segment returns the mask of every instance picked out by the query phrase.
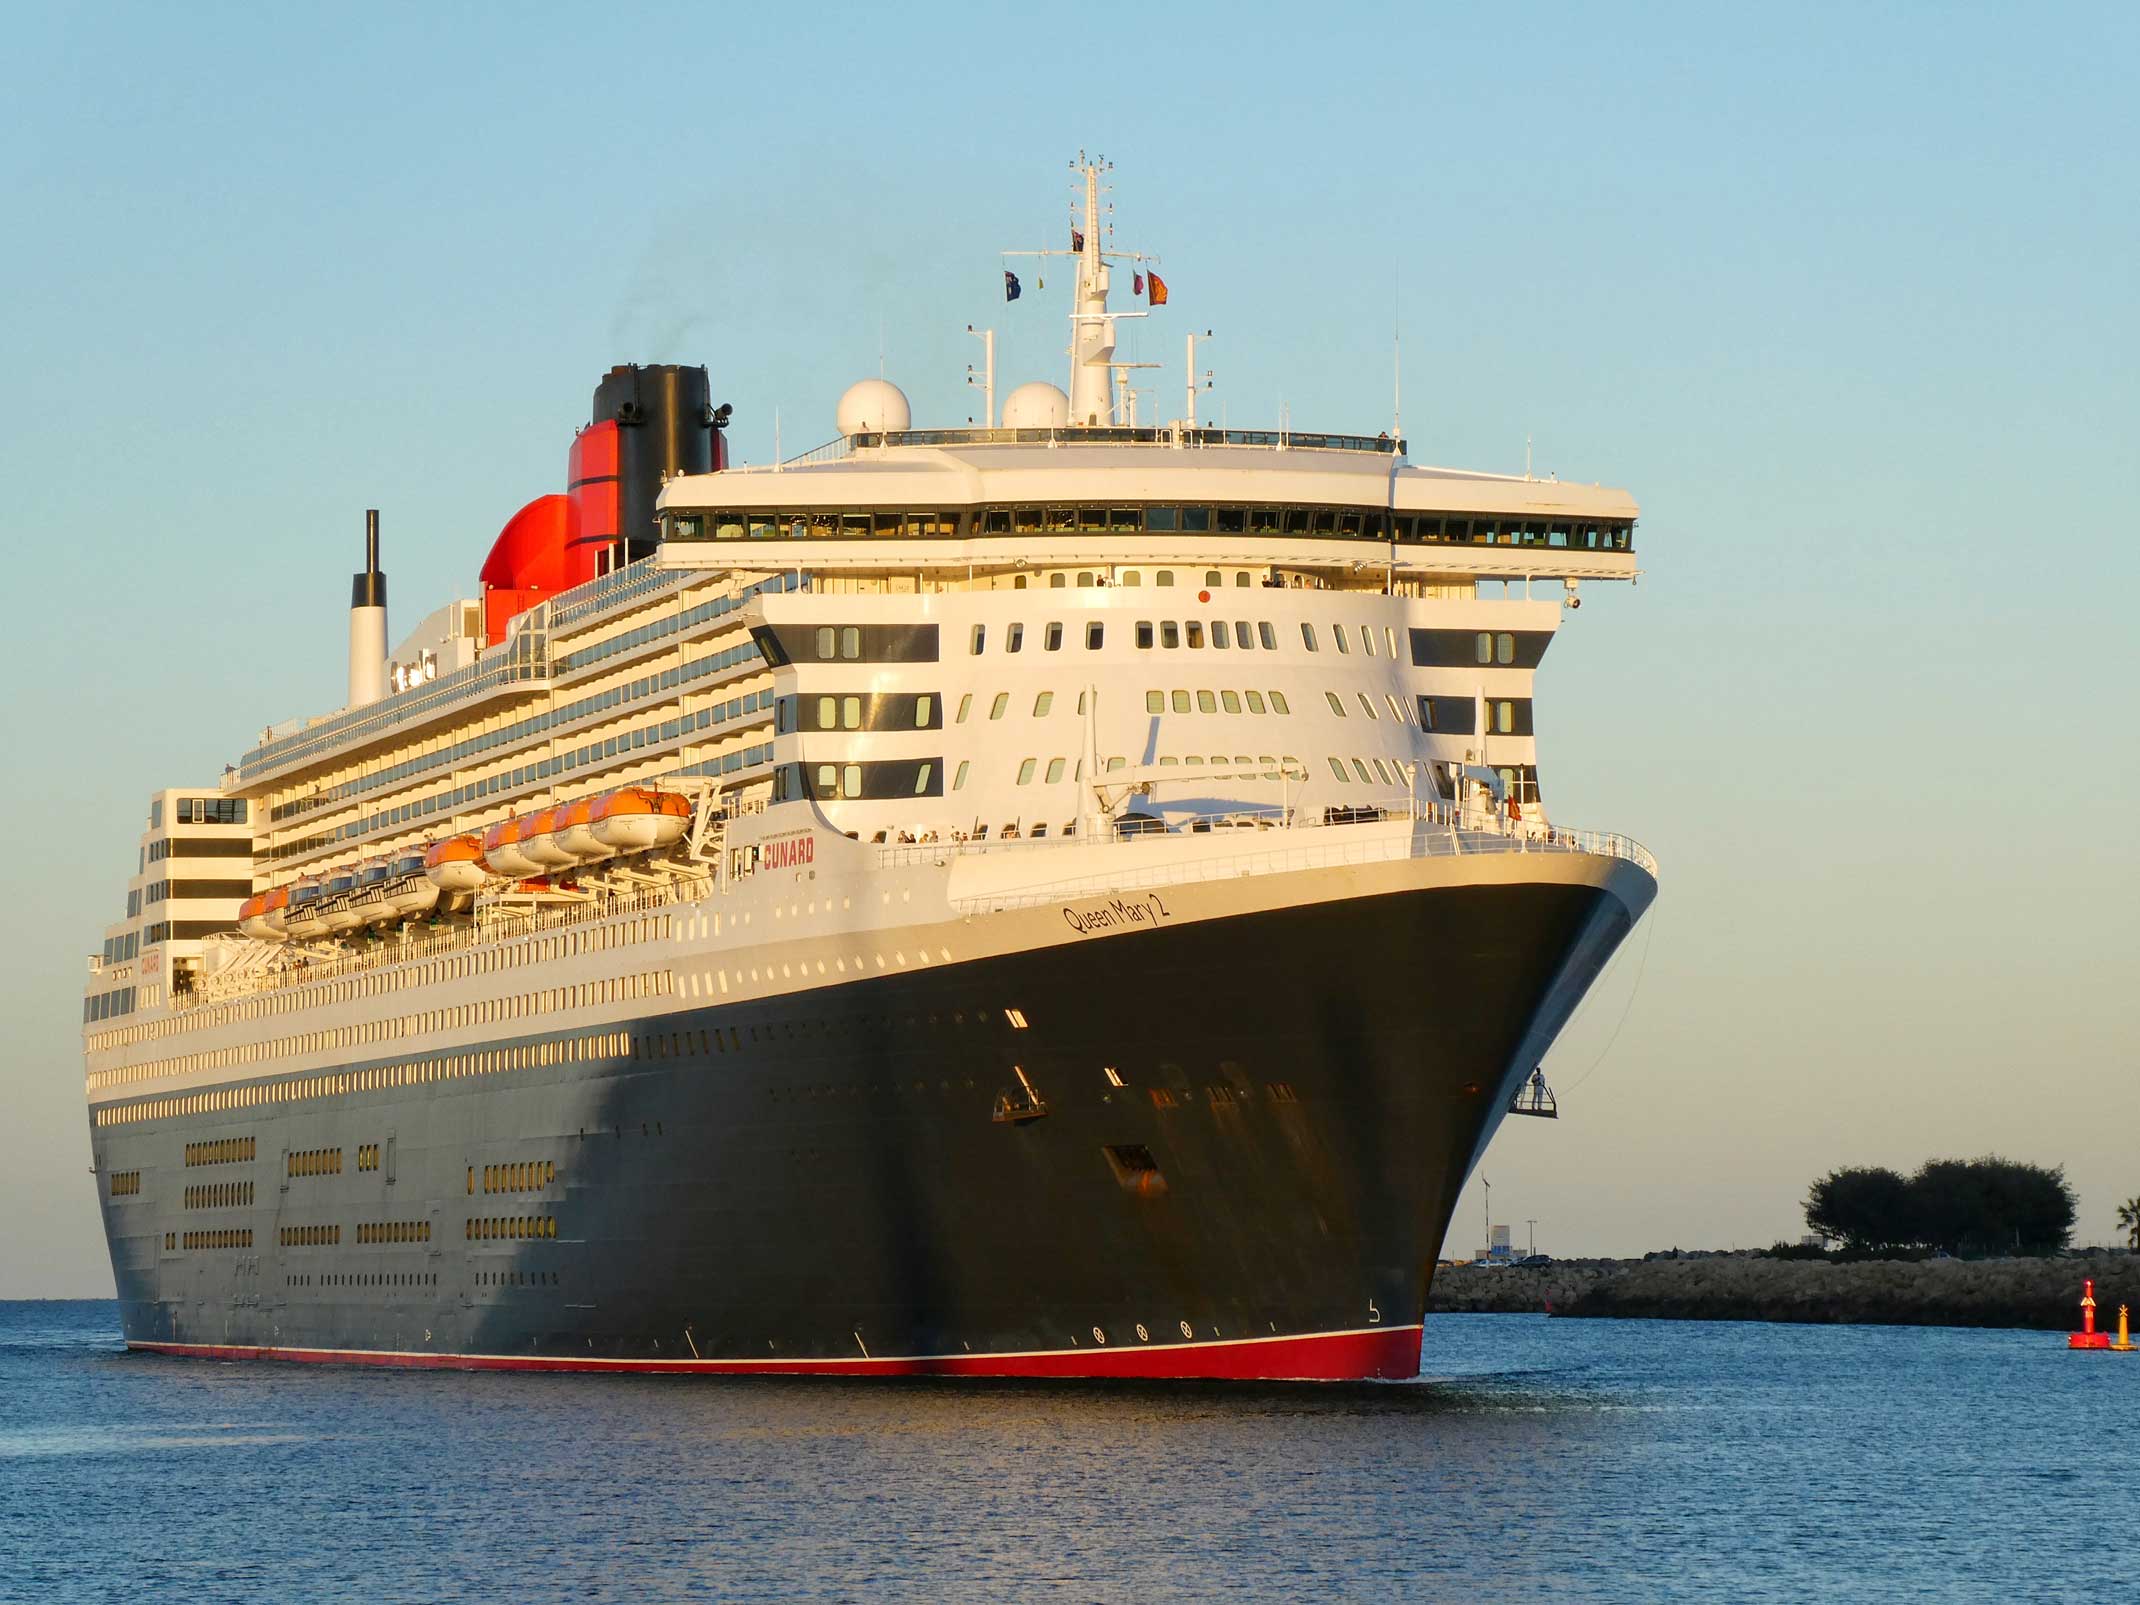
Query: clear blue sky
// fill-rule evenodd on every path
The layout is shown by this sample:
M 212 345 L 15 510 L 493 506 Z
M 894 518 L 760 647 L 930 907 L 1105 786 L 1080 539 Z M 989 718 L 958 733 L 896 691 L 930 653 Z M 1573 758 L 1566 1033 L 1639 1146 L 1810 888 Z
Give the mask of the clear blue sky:
M 1061 376 L 1060 285 L 1004 308 L 998 250 L 1062 237 L 1068 161 L 1082 145 L 1116 160 L 1121 241 L 1161 252 L 1174 301 L 1137 336 L 1171 402 L 1183 332 L 1206 328 L 1229 422 L 1372 430 L 1388 420 L 1392 324 L 1404 328 L 1406 424 L 1415 460 L 1516 470 L 1529 434 L 1540 471 L 1628 486 L 1643 502 L 1641 586 L 1590 595 L 1541 673 L 1542 774 L 1558 817 L 1636 834 L 1664 861 L 1662 902 L 1547 1067 L 1569 1094 L 1560 1123 L 1512 1122 L 1487 1158 L 1496 1212 L 1560 1253 L 1762 1242 L 1796 1231 L 1805 1182 L 1831 1165 L 1996 1151 L 2066 1167 L 2081 1192 L 2083 1241 L 2109 1238 L 2114 1201 L 2140 1192 L 2134 952 L 2140 949 L 2135 604 L 2140 146 L 2131 7 L 1200 7 L 782 8 L 44 6 L 13 15 L 1 104 L 0 528 L 15 575 L 0 705 L 18 820 L 1 998 L 8 1048 L 0 1145 L 0 1296 L 108 1289 L 82 1115 L 77 1024 L 82 961 L 118 904 L 148 790 L 210 779 L 265 723 L 339 701 L 347 588 L 366 505 L 382 507 L 397 620 L 463 593 L 502 519 L 561 478 L 594 378 L 614 360 L 703 360 L 748 459 L 826 439 L 838 390 L 883 362 L 927 423 L 968 416 L 969 321 L 1000 327 L 1002 381 Z M 1475 1186 L 1451 1247 L 1478 1241 Z

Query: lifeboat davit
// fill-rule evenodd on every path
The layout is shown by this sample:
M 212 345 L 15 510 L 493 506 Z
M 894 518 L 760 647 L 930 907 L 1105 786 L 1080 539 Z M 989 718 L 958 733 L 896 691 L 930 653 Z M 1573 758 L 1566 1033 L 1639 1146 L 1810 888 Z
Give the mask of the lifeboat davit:
M 544 866 L 526 855 L 520 845 L 522 831 L 526 822 L 525 818 L 511 818 L 491 827 L 482 840 L 485 864 L 495 873 L 515 879 L 535 878 L 543 874 Z
M 387 899 L 396 918 L 408 918 L 428 912 L 438 903 L 440 889 L 428 879 L 426 873 L 426 854 L 419 849 L 399 854 L 392 864 L 387 890 Z
M 639 852 L 668 847 L 682 839 L 689 826 L 692 809 L 688 799 L 680 795 L 632 785 L 596 798 L 591 811 L 593 833 L 599 842 L 619 853 Z
M 239 911 L 239 929 L 245 935 L 256 940 L 278 942 L 284 939 L 282 931 L 269 920 L 268 905 L 271 892 L 255 893 L 243 902 Z
M 519 847 L 524 856 L 548 870 L 571 867 L 578 862 L 577 856 L 567 850 L 557 838 L 557 826 L 565 810 L 560 807 L 543 810 L 527 818 L 523 823 Z
M 480 890 L 488 878 L 482 842 L 475 835 L 463 835 L 444 839 L 432 844 L 423 855 L 424 873 L 432 885 L 443 891 L 465 893 Z
M 284 932 L 290 939 L 309 940 L 326 934 L 329 928 L 327 920 L 318 912 L 318 904 L 325 891 L 317 878 L 301 880 L 289 890 L 284 919 Z
M 559 808 L 552 840 L 562 850 L 570 853 L 575 863 L 591 863 L 612 856 L 612 849 L 597 839 L 592 826 L 592 811 L 597 798 L 581 798 Z
M 350 868 L 329 874 L 322 890 L 322 918 L 329 933 L 339 935 L 358 929 L 365 923 L 364 916 L 357 911 L 355 893 L 357 886 L 357 870 Z

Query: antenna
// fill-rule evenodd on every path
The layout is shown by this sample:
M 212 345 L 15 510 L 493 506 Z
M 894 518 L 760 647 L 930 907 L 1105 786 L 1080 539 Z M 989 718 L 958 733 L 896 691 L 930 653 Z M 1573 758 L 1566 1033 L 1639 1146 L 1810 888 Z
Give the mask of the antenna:
M 1402 416 L 1401 329 L 1401 325 L 1393 329 L 1393 416 L 1392 437 L 1394 441 L 1403 441 Z
M 1531 434 L 1527 432 L 1525 445 L 1524 468 L 1524 477 L 1528 482 L 1532 477 L 1532 462 L 1533 438 Z

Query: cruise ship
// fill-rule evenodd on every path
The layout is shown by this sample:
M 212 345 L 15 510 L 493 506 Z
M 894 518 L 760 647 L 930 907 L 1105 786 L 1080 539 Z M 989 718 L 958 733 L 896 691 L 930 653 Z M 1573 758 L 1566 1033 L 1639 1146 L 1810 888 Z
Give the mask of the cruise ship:
M 1636 578 L 1635 502 L 1618 489 L 1413 464 L 1403 438 L 1199 424 L 1193 338 L 1180 418 L 1144 424 L 1116 325 L 1165 299 L 1152 259 L 1113 249 L 1094 161 L 1072 209 L 1069 384 L 1024 383 L 995 405 L 992 339 L 981 423 L 918 429 L 897 386 L 868 378 L 840 396 L 830 444 L 769 466 L 734 466 L 704 368 L 620 365 L 600 380 L 556 491 L 506 521 L 472 588 L 390 643 L 378 516 L 352 589 L 346 707 L 269 728 L 218 779 L 153 792 L 124 909 L 90 959 L 82 1026 L 94 1169 L 128 1346 L 173 1355 L 437 1367 L 731 1373 L 1342 1379 L 1416 1375 L 1431 1271 L 1462 1185 L 1506 1117 L 1538 1107 L 1534 1068 L 1657 891 L 1653 859 L 1631 839 L 1561 820 L 1536 755 L 1534 679 L 1584 586 Z

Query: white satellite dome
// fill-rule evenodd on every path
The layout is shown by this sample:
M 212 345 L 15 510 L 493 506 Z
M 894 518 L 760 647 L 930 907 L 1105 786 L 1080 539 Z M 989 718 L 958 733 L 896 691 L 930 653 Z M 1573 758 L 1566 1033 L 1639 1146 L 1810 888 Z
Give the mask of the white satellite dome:
M 836 417 L 838 431 L 843 436 L 890 431 L 905 431 L 911 426 L 911 412 L 908 399 L 898 386 L 880 378 L 856 382 L 844 392 L 838 403 Z
M 1003 404 L 1001 424 L 1005 429 L 1061 429 L 1068 425 L 1069 401 L 1065 392 L 1054 384 L 1036 381 L 1024 384 L 1011 391 Z

